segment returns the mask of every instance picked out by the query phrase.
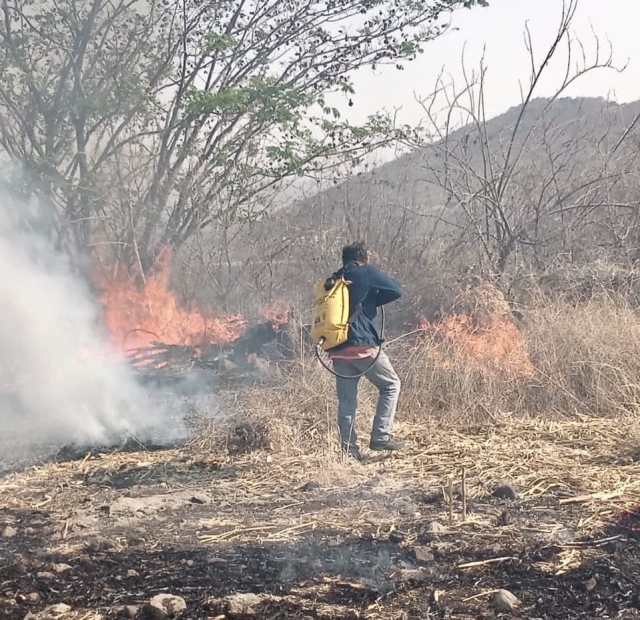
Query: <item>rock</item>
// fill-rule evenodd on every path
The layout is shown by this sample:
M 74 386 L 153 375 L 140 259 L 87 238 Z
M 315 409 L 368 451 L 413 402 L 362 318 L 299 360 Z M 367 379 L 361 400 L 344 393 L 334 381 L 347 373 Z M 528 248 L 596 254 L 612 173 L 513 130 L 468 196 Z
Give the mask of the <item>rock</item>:
M 150 599 L 149 604 L 144 606 L 142 610 L 144 616 L 153 620 L 163 620 L 167 618 L 175 618 L 179 616 L 186 610 L 187 606 L 185 600 L 181 597 L 169 594 L 159 594 Z
M 59 603 L 46 607 L 45 611 L 52 615 L 61 615 L 70 612 L 72 608 L 68 605 L 63 603 Z
M 205 608 L 215 615 L 213 617 L 228 618 L 235 620 L 248 620 L 253 618 L 257 618 L 260 612 L 259 606 L 266 601 L 272 601 L 276 602 L 282 600 L 279 596 L 263 594 L 258 595 L 251 593 L 239 593 L 221 598 L 210 598 L 204 604 Z
M 88 541 L 85 547 L 87 551 L 92 552 L 98 552 L 110 550 L 116 548 L 117 544 L 112 540 L 108 538 L 98 536 Z
M 199 494 L 193 494 L 189 501 L 194 504 L 205 505 L 210 503 L 211 502 L 211 498 L 205 494 L 201 493 Z
M 38 603 L 41 598 L 39 592 L 33 592 L 25 595 L 23 594 L 18 594 L 16 597 L 17 602 L 22 603 L 31 604 Z
M 394 571 L 394 580 L 398 583 L 415 582 L 413 583 L 429 581 L 430 572 L 423 568 L 405 568 Z
M 136 578 L 140 576 L 138 572 L 137 571 L 133 569 L 129 569 L 126 574 L 127 577 L 130 578 Z
M 64 563 L 57 563 L 59 564 L 54 564 L 52 565 L 52 569 L 57 573 L 63 573 L 68 571 L 72 569 L 73 568 L 69 565 Z
M 45 571 L 40 571 L 36 573 L 36 577 L 39 579 L 44 579 L 48 580 L 55 579 L 55 575 L 51 572 Z
M 146 541 L 144 537 L 140 535 L 132 534 L 127 537 L 127 545 L 130 547 L 143 547 L 146 545 Z
M 186 561 L 186 565 L 189 567 L 193 567 L 194 565 L 194 561 L 189 559 L 189 560 Z
M 64 616 L 70 612 L 72 608 L 68 605 L 62 603 L 58 603 L 47 607 L 40 612 L 34 613 L 29 612 L 25 617 L 24 620 L 64 620 Z
M 445 534 L 449 531 L 447 527 L 438 522 L 434 521 L 429 524 L 428 528 L 428 532 L 432 534 Z
M 421 547 L 414 547 L 414 554 L 417 561 L 422 562 L 428 562 L 433 561 L 434 557 L 432 550 L 428 547 L 425 546 Z
M 499 499 L 512 500 L 518 499 L 518 493 L 512 485 L 508 484 L 503 484 L 496 487 L 492 492 L 492 496 Z
M 513 612 L 521 604 L 517 597 L 507 590 L 502 589 L 495 593 L 492 599 L 492 604 L 495 610 L 499 612 Z
M 231 618 L 243 618 L 255 616 L 257 613 L 257 607 L 261 604 L 265 597 L 251 593 L 240 593 L 225 597 L 224 599 L 226 610 L 226 614 Z
M 5 538 L 14 538 L 18 533 L 16 529 L 11 526 L 7 525 L 2 531 L 1 537 Z
M 120 617 L 131 619 L 135 619 L 137 615 L 139 610 L 139 606 L 131 605 L 125 605 L 120 612 Z

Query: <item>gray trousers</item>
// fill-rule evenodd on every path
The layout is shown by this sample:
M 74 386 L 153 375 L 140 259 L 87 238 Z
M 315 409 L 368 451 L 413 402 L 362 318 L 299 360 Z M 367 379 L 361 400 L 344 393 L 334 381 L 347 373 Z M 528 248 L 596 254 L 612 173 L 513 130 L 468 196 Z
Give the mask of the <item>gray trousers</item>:
M 387 355 L 382 351 L 377 361 L 365 376 L 380 391 L 371 436 L 371 441 L 385 441 L 389 439 L 395 416 L 400 390 L 401 383 Z M 355 425 L 359 379 L 348 379 L 337 377 L 338 415 L 338 422 L 343 449 L 350 450 L 358 447 Z M 358 360 L 333 360 L 333 367 L 336 372 L 343 375 L 355 375 L 362 372 L 372 364 L 372 358 Z

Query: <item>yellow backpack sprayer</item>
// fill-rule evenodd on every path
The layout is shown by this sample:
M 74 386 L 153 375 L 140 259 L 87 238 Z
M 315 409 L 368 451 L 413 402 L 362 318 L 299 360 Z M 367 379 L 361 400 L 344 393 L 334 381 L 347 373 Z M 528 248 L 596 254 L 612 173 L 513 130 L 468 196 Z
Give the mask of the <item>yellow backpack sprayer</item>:
M 346 280 L 343 276 L 334 276 L 317 284 L 315 292 L 315 299 L 312 318 L 311 337 L 316 344 L 316 356 L 325 369 L 340 378 L 355 379 L 366 375 L 376 363 L 382 350 L 384 327 L 384 310 L 381 306 L 381 316 L 380 345 L 377 353 L 370 366 L 360 373 L 355 375 L 343 375 L 338 373 L 326 363 L 322 356 L 322 352 L 327 352 L 347 342 L 349 329 L 351 325 L 363 311 L 362 301 L 356 307 L 354 311 L 350 316 L 350 299 L 349 286 L 351 282 Z

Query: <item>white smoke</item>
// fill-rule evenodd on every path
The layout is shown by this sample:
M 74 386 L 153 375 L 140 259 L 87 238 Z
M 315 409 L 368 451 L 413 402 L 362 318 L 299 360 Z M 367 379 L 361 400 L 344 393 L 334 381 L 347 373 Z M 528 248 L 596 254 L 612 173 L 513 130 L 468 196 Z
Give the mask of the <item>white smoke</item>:
M 83 279 L 74 272 L 67 257 L 55 250 L 47 237 L 24 225 L 24 216 L 33 210 L 31 205 L 16 204 L 4 195 L 0 196 L 0 461 L 22 460 L 66 446 L 114 445 L 132 436 L 141 441 L 170 442 L 184 435 L 184 427 L 164 410 L 136 383 L 130 366 L 110 354 L 99 326 L 100 308 Z

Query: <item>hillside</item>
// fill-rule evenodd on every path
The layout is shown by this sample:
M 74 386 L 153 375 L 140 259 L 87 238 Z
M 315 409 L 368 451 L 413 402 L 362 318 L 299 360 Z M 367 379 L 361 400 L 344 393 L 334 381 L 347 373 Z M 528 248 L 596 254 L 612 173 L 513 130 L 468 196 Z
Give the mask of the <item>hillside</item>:
M 446 140 L 436 140 L 368 172 L 355 175 L 326 190 L 299 201 L 231 234 L 226 228 L 212 243 L 207 263 L 185 257 L 181 268 L 208 278 L 215 271 L 217 293 L 200 289 L 190 294 L 201 303 L 245 311 L 250 300 L 268 303 L 280 296 L 298 300 L 308 292 L 309 284 L 338 261 L 340 246 L 347 240 L 366 239 L 386 267 L 411 286 L 417 272 L 421 274 L 419 286 L 449 288 L 458 275 L 470 272 L 486 277 L 534 271 L 540 274 L 554 264 L 588 265 L 600 260 L 626 265 L 638 259 L 636 248 L 640 246 L 640 229 L 635 222 L 640 192 L 637 157 L 638 125 L 627 131 L 640 112 L 640 101 L 623 105 L 601 99 L 564 99 L 552 103 L 542 98 L 531 102 L 514 137 L 508 166 L 507 153 L 522 107 L 517 106 L 479 126 L 468 125 L 451 132 Z M 504 170 L 508 181 L 498 193 Z M 623 135 L 626 139 L 614 152 Z M 200 256 L 197 247 L 191 256 Z
M 303 228 L 310 223 L 321 222 L 329 217 L 335 221 L 343 218 L 350 236 L 370 238 L 373 225 L 381 218 L 386 219 L 391 214 L 401 217 L 411 213 L 427 219 L 437 217 L 446 200 L 446 193 L 435 178 L 444 172 L 440 154 L 445 147 L 444 141 L 436 141 L 432 144 L 415 150 L 370 172 L 361 174 L 294 206 L 286 215 Z M 532 102 L 516 136 L 516 146 L 532 131 L 526 154 L 526 164 L 516 172 L 530 171 L 530 166 L 539 167 L 541 182 L 550 170 L 549 149 L 557 156 L 570 153 L 577 145 L 574 175 L 583 178 L 593 173 L 600 162 L 594 156 L 594 151 L 603 152 L 617 142 L 640 112 L 640 101 L 622 105 L 597 98 L 567 99 L 556 100 L 545 112 L 549 100 L 539 99 Z M 517 106 L 487 122 L 484 131 L 495 161 L 498 165 L 504 156 L 505 146 L 511 136 L 522 108 Z M 482 152 L 478 142 L 481 137 L 476 126 L 468 125 L 451 133 L 448 139 L 448 149 L 459 151 L 464 148 L 466 159 L 477 169 L 481 164 Z M 553 144 L 547 139 L 552 132 Z

